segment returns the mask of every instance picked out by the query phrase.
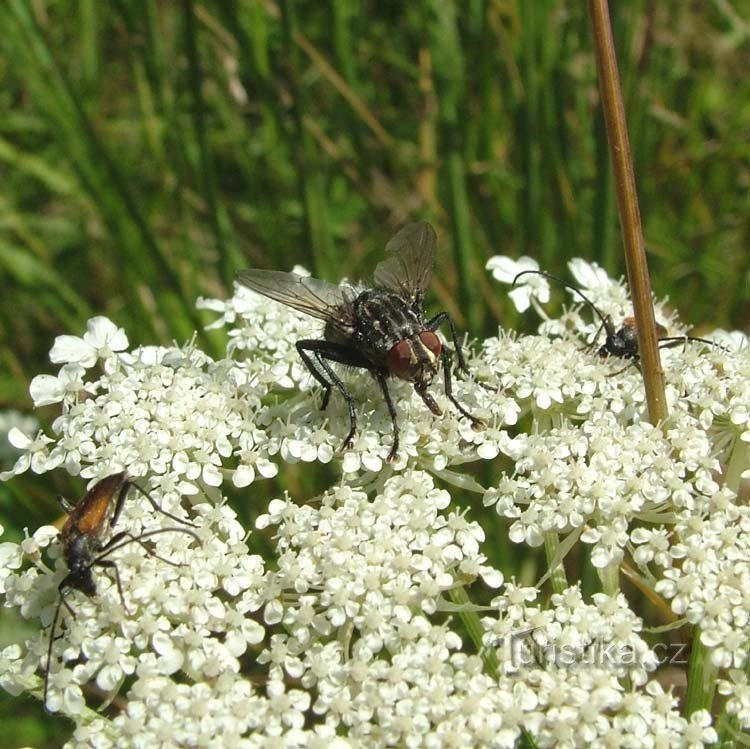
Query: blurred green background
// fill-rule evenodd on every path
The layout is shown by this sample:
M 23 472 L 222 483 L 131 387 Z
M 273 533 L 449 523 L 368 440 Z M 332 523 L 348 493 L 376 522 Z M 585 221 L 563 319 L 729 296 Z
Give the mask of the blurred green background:
M 438 227 L 440 253 L 432 303 L 453 313 L 460 329 L 484 337 L 501 325 L 524 328 L 500 286 L 488 278 L 483 265 L 494 254 L 535 256 L 546 270 L 565 275 L 565 263 L 573 255 L 595 260 L 616 276 L 624 272 L 612 182 L 598 97 L 586 3 L 554 0 L 418 0 L 411 2 L 224 0 L 5 0 L 0 6 L 0 272 L 3 292 L 0 323 L 0 408 L 31 413 L 27 382 L 36 374 L 53 370 L 46 357 L 56 334 L 82 334 L 88 317 L 104 313 L 125 327 L 132 344 L 184 341 L 208 319 L 193 308 L 197 295 L 226 296 L 235 270 L 249 266 L 289 269 L 299 262 L 326 280 L 367 277 L 386 242 L 405 221 L 425 217 Z M 746 329 L 750 312 L 748 249 L 750 237 L 750 10 L 744 3 L 631 0 L 612 9 L 654 292 L 671 302 L 699 332 L 718 327 Z M 55 493 L 80 491 L 60 478 L 26 476 L 0 488 L 0 520 L 12 536 L 56 517 Z M 0 746 L 59 746 L 68 729 L 42 714 L 33 701 L 0 701 Z M 203 335 L 199 344 L 219 356 L 223 337 Z M 7 617 L 0 631 L 3 645 L 19 635 Z M 38 414 L 44 424 L 56 416 L 54 407 Z

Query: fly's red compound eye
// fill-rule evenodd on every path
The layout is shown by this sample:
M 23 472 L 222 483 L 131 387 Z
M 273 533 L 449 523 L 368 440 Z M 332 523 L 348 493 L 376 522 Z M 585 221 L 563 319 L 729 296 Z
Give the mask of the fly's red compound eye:
M 430 331 L 424 331 L 419 334 L 419 338 L 422 344 L 437 358 L 441 355 L 442 345 L 436 334 Z
M 388 353 L 388 366 L 391 373 L 396 376 L 403 376 L 409 371 L 412 358 L 412 347 L 410 341 L 403 340 L 392 347 Z

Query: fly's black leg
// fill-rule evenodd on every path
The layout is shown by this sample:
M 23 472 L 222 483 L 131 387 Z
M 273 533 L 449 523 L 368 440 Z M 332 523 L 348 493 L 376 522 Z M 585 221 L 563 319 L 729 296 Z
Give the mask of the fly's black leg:
M 316 345 L 322 342 L 318 340 L 305 339 L 297 342 L 296 347 L 300 356 L 308 370 L 324 389 L 324 395 L 321 410 L 326 410 L 330 398 L 332 383 L 325 378 L 314 364 L 308 351 L 316 352 Z
M 442 312 L 427 322 L 426 329 L 433 332 L 438 329 L 443 322 L 447 322 L 450 328 L 452 342 L 457 356 L 458 368 L 464 372 L 468 372 L 468 368 L 464 357 L 462 347 L 459 341 L 455 325 L 450 315 L 446 312 Z
M 399 448 L 399 429 L 397 421 L 397 413 L 388 388 L 386 377 L 380 372 L 375 371 L 373 373 L 380 386 L 384 396 L 385 401 L 391 417 L 393 429 L 393 442 L 391 448 L 385 462 L 393 462 L 397 459 L 397 455 Z
M 483 431 L 488 426 L 483 420 L 473 416 L 462 406 L 452 393 L 452 382 L 450 369 L 451 359 L 450 353 L 444 348 L 441 354 L 441 358 L 443 365 L 445 394 L 461 414 L 471 420 L 473 431 Z
M 332 390 L 330 385 L 325 388 L 321 405 L 321 410 L 326 411 L 329 402 Z
M 432 413 L 437 416 L 441 416 L 443 415 L 442 411 L 435 401 L 427 388 L 427 385 L 423 384 L 415 384 L 415 390 L 422 399 L 425 404 Z
M 486 427 L 486 422 L 471 415 L 458 401 L 452 393 L 451 367 L 452 359 L 451 353 L 444 347 L 441 353 L 441 360 L 443 364 L 445 392 L 447 396 L 461 414 L 470 419 L 472 423 L 472 428 L 476 431 L 483 431 Z M 458 362 L 458 368 L 464 372 L 469 372 L 463 353 L 462 347 L 459 341 L 455 325 L 450 315 L 443 311 L 426 323 L 426 329 L 435 332 L 444 321 L 449 324 L 453 344 Z M 439 414 L 440 410 L 426 391 L 420 392 L 418 388 L 417 391 L 433 413 Z
M 355 367 L 367 367 L 368 362 L 350 348 L 337 343 L 321 340 L 307 339 L 296 342 L 296 346 L 300 356 L 312 375 L 325 389 L 322 408 L 326 407 L 330 398 L 331 389 L 334 385 L 343 396 L 347 404 L 350 418 L 350 430 L 344 441 L 342 449 L 347 450 L 353 448 L 353 441 L 357 426 L 353 399 L 341 380 L 336 374 L 328 362 L 332 361 Z M 313 356 L 317 364 L 313 363 Z

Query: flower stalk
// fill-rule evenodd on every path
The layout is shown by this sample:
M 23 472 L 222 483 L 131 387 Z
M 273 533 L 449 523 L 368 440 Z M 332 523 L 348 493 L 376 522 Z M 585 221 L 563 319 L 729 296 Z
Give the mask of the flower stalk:
M 548 532 L 544 534 L 544 540 L 545 552 L 548 565 L 553 566 L 550 575 L 550 580 L 554 593 L 560 593 L 569 586 L 564 567 L 561 560 L 559 535 L 556 533 Z
M 693 631 L 693 639 L 692 648 L 688 670 L 688 683 L 685 701 L 685 712 L 688 717 L 698 710 L 702 709 L 710 710 L 712 705 L 716 689 L 716 679 L 718 670 L 711 661 L 710 652 L 702 643 L 700 638 L 701 632 L 698 626 Z
M 731 454 L 726 470 L 724 484 L 727 488 L 736 493 L 739 492 L 742 475 L 748 468 L 748 459 L 750 456 L 750 442 L 745 440 L 740 436 L 736 436 Z
M 598 570 L 600 580 L 602 584 L 603 591 L 608 595 L 613 596 L 617 595 L 620 589 L 619 580 L 619 565 L 611 564 L 601 569 Z

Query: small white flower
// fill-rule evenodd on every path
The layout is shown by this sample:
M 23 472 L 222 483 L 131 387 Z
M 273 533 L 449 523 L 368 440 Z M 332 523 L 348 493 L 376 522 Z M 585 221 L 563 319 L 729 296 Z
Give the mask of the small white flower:
M 549 302 L 550 297 L 549 284 L 545 277 L 535 273 L 527 273 L 508 294 L 519 312 L 523 312 L 530 308 L 532 297 L 543 303 Z M 494 256 L 487 261 L 486 268 L 491 271 L 494 278 L 503 283 L 512 284 L 518 275 L 525 271 L 539 271 L 539 264 L 532 258 L 523 256 L 516 261 L 506 256 Z
M 58 336 L 50 353 L 50 360 L 54 363 L 64 364 L 69 363 L 78 364 L 85 369 L 91 368 L 100 360 L 110 359 L 116 352 L 127 350 L 129 342 L 122 328 L 118 328 L 107 318 L 100 315 L 89 320 L 87 324 L 87 332 L 81 337 L 66 335 Z
M 694 747 L 697 749 L 708 744 L 715 744 L 718 740 L 718 734 L 712 724 L 713 720 L 711 714 L 708 710 L 697 710 L 692 713 L 689 718 L 689 723 L 685 732 L 685 741 L 688 747 Z
M 30 384 L 29 391 L 35 407 L 50 405 L 61 401 L 68 396 L 74 396 L 85 389 L 83 378 L 86 371 L 80 364 L 64 364 L 56 377 L 49 375 L 39 375 L 33 378 Z
M 17 429 L 23 434 L 35 433 L 39 428 L 39 422 L 35 417 L 21 413 L 21 412 L 10 409 L 4 411 L 0 411 L 0 465 L 5 465 L 18 458 L 19 448 L 15 447 L 10 441 L 9 436 L 11 430 Z
M 575 280 L 580 287 L 592 291 L 607 291 L 614 283 L 605 270 L 596 263 L 586 261 L 580 258 L 573 258 L 568 262 L 568 266 Z
M 733 669 L 728 672 L 728 678 L 718 680 L 718 692 L 728 697 L 726 705 L 727 713 L 736 717 L 741 727 L 746 731 L 750 729 L 750 680 L 746 672 L 740 669 Z
M 0 473 L 0 481 L 5 481 L 30 469 L 35 473 L 43 473 L 56 467 L 62 461 L 50 458 L 49 445 L 53 444 L 54 440 L 39 432 L 33 440 L 16 427 L 13 427 L 8 434 L 8 442 L 17 449 L 24 451 L 18 459 L 14 467 L 9 471 Z

